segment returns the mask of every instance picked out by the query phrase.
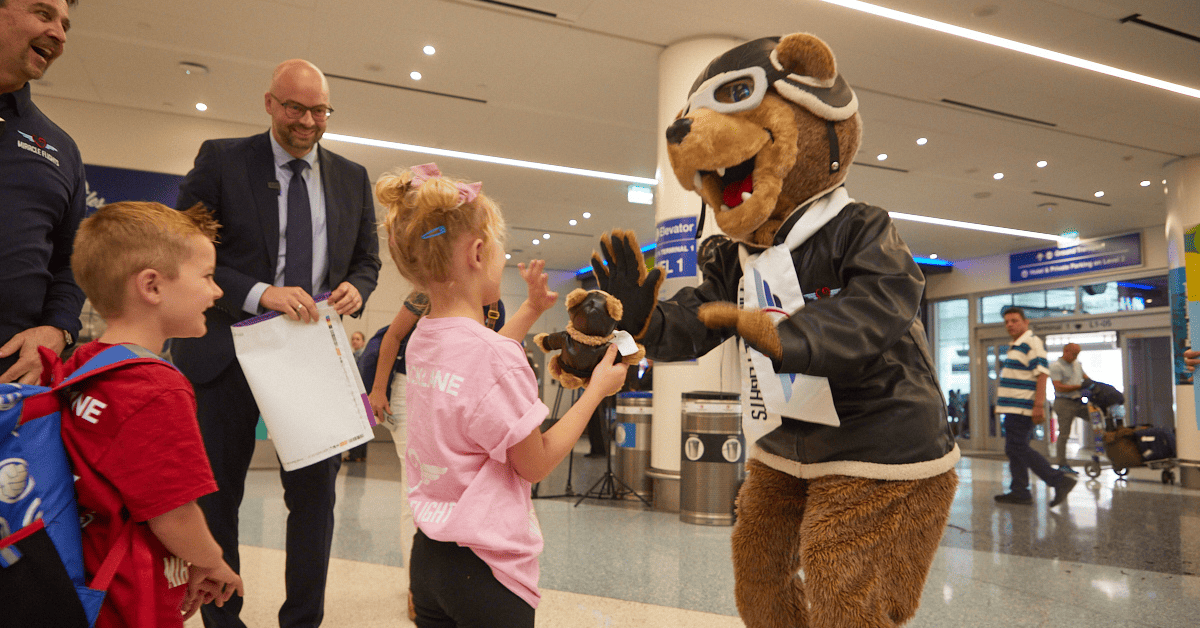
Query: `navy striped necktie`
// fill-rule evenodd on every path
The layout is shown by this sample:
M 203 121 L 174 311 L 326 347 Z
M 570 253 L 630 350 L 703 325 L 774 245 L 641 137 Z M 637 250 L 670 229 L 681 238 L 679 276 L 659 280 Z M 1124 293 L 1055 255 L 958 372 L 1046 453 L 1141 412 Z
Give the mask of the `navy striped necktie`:
M 302 174 L 309 166 L 308 162 L 302 159 L 295 159 L 286 164 L 294 172 L 288 188 L 284 281 L 284 286 L 299 286 L 311 295 L 313 290 L 312 281 L 313 252 L 311 207 L 307 186 Z

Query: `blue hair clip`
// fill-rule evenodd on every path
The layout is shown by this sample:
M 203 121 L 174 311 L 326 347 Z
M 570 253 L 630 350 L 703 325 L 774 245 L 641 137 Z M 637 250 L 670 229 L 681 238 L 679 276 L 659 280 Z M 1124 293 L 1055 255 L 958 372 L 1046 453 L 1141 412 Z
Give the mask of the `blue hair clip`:
M 427 232 L 420 237 L 423 239 L 429 239 L 443 234 L 447 231 L 444 226 L 439 226 Z

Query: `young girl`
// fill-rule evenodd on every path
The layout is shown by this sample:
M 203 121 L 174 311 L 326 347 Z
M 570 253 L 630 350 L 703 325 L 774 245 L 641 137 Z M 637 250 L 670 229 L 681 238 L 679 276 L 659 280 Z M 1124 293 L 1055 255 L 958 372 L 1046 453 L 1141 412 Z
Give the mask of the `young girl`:
M 481 306 L 498 300 L 504 265 L 504 221 L 496 205 L 481 193 L 481 183 L 468 184 L 441 176 L 434 163 L 383 176 L 376 184 L 376 196 L 387 209 L 385 225 L 391 253 L 401 274 L 430 297 L 430 312 L 419 320 L 407 347 L 408 448 L 405 462 L 410 504 L 418 530 L 413 542 L 410 584 L 419 626 L 532 627 L 538 600 L 538 557 L 544 545 L 531 498 L 531 484 L 543 480 L 574 446 L 598 402 L 621 389 L 626 369 L 611 346 L 578 402 L 545 434 L 539 428 L 550 411 L 539 399 L 536 382 L 520 342 L 536 319 L 554 304 L 558 294 L 548 291 L 540 260 L 519 267 L 531 295 L 498 334 L 484 327 Z

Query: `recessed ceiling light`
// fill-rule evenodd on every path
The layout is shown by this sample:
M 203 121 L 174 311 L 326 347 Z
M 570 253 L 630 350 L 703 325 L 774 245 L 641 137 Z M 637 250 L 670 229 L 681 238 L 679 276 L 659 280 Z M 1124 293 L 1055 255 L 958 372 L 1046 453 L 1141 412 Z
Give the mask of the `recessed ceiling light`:
M 1103 74 L 1200 99 L 1200 89 L 1180 85 L 1046 49 L 980 32 L 919 16 L 867 3 L 860 0 L 822 0 L 825 2 L 876 15 L 889 19 L 1003 48 Z
M 410 71 L 410 79 L 418 81 L 422 79 L 422 75 L 420 72 L 416 71 L 412 71 L 411 73 Z
M 938 259 L 938 254 L 934 253 L 932 254 L 931 254 L 928 256 L 932 259 Z
M 1168 184 L 1167 183 L 1167 180 L 1165 179 L 1160 182 L 1164 185 Z
M 1094 193 L 1095 198 L 1100 198 L 1104 196 L 1104 191 L 1098 191 Z
M 589 212 L 584 212 L 581 216 L 585 219 L 590 219 L 591 215 L 591 213 Z
M 208 106 L 204 103 L 196 103 L 195 108 L 199 111 L 203 112 L 207 110 Z
M 572 218 L 569 222 L 570 227 L 571 226 L 575 226 L 578 224 L 577 220 L 573 219 Z
M 1036 166 L 1039 168 L 1043 168 L 1047 166 L 1048 162 L 1044 160 L 1036 162 Z
M 506 253 L 506 260 L 510 260 L 512 256 L 511 254 Z
M 1000 180 L 1004 178 L 1004 174 L 998 172 L 993 175 L 994 180 Z
M 542 237 L 547 240 L 551 237 L 549 233 L 544 233 Z
M 533 245 L 540 245 L 540 240 L 538 239 L 533 239 L 532 242 Z
M 1143 187 L 1147 187 L 1151 185 L 1151 182 L 1148 180 L 1144 180 L 1139 184 Z
M 201 76 L 209 74 L 209 68 L 202 64 L 187 61 L 178 63 L 178 66 L 185 75 L 190 76 Z
M 889 156 L 885 153 L 880 153 L 882 154 L 877 155 L 877 160 L 882 161 L 886 160 Z
M 917 145 L 923 145 L 927 144 L 927 138 L 921 137 L 916 140 Z
M 436 49 L 431 45 L 427 45 L 422 48 L 425 55 L 435 55 Z

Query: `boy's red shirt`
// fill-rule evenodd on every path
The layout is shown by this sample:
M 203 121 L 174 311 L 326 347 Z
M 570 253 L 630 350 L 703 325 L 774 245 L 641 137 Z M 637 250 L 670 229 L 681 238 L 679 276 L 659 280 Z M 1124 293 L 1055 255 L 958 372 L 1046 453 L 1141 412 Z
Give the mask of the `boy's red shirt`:
M 126 519 L 136 520 L 132 547 L 115 574 L 97 623 L 97 628 L 183 626 L 179 608 L 186 591 L 187 565 L 169 552 L 144 522 L 217 490 L 197 423 L 194 391 L 184 376 L 168 366 L 134 365 L 94 376 L 72 392 L 71 403 L 63 412 L 62 435 L 77 480 L 75 484 L 83 532 L 83 555 L 89 579 L 95 574 Z M 69 374 L 109 345 L 97 341 L 80 346 L 65 364 L 64 373 Z

